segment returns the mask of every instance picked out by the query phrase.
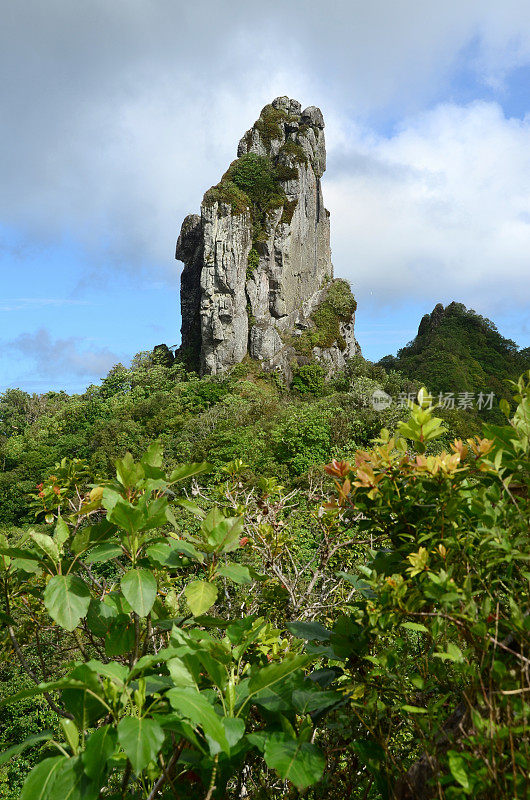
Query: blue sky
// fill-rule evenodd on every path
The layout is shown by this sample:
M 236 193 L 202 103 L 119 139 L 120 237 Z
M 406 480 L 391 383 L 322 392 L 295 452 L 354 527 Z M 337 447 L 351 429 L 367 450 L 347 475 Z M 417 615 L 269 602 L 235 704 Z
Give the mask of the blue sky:
M 493 319 L 502 333 L 526 347 L 530 341 L 530 8 L 522 1 L 425 3 L 418 0 L 376 0 L 370 4 L 338 0 L 323 6 L 315 0 L 264 3 L 203 0 L 191 4 L 173 0 L 89 0 L 80 7 L 62 0 L 26 0 L 10 6 L 0 35 L 1 101 L 4 112 L 0 143 L 0 322 L 0 391 L 13 385 L 34 392 L 53 390 L 80 391 L 103 376 L 111 365 L 162 342 L 179 343 L 179 263 L 172 258 L 180 224 L 186 213 L 198 210 L 203 191 L 217 180 L 235 155 L 238 139 L 272 98 L 282 93 L 324 109 L 329 165 L 322 185 L 330 213 L 335 274 L 349 279 L 358 300 L 357 335 L 366 358 L 376 359 L 401 347 L 415 335 L 420 318 L 438 302 L 458 301 Z

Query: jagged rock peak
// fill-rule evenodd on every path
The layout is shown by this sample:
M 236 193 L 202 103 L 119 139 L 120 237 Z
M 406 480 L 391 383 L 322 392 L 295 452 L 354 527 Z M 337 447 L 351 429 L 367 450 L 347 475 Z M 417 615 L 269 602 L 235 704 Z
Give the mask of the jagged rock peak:
M 259 118 L 240 140 L 237 153 L 238 157 L 251 153 L 277 158 L 284 162 L 299 159 L 308 159 L 317 177 L 321 178 L 326 168 L 326 156 L 324 132 L 324 121 L 321 109 L 311 106 L 302 111 L 300 102 L 284 96 L 276 98 L 273 102 L 262 109 Z M 291 145 L 285 144 L 290 141 L 301 149 L 297 152 Z
M 329 212 L 325 209 L 320 181 L 327 165 L 322 111 L 313 105 L 302 111 L 300 102 L 281 96 L 263 108 L 258 119 L 240 140 L 236 158 L 217 184 L 204 194 L 200 216 L 191 213 L 184 221 L 177 244 L 176 257 L 185 263 L 181 281 L 182 331 L 181 354 L 207 375 L 222 372 L 249 355 L 268 369 L 281 368 L 289 379 L 294 364 L 317 359 L 331 372 L 344 365 L 346 359 L 359 350 L 353 331 L 355 302 L 345 281 L 333 281 L 329 233 Z

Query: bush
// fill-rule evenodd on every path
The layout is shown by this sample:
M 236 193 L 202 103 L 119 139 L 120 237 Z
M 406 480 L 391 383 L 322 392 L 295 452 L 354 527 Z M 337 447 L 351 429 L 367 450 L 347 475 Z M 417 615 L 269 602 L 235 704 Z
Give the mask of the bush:
M 301 394 L 311 394 L 316 395 L 321 394 L 324 388 L 326 373 L 323 367 L 318 364 L 311 364 L 298 366 L 295 371 L 291 385 L 291 388 L 296 390 Z

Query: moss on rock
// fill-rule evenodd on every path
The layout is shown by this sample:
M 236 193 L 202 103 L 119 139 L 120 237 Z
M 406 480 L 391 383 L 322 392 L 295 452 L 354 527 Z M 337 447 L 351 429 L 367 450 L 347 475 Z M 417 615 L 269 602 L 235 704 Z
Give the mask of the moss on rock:
M 307 164 L 308 158 L 302 146 L 296 142 L 289 139 L 280 147 L 280 155 L 289 156 L 295 161 L 299 163 Z
M 303 332 L 299 337 L 290 337 L 290 344 L 295 348 L 297 352 L 310 357 L 314 347 L 329 348 L 336 344 L 343 352 L 347 345 L 340 331 L 340 322 L 349 322 L 358 305 L 346 280 L 338 279 L 332 283 L 326 296 L 310 316 L 312 327 Z
M 258 268 L 259 264 L 259 253 L 253 246 L 249 252 L 247 260 L 247 267 L 246 276 L 247 280 L 252 277 L 254 270 Z
M 216 185 L 211 187 L 205 194 L 203 200 L 203 204 L 207 206 L 211 206 L 215 203 L 223 203 L 230 206 L 234 215 L 242 214 L 248 211 L 250 207 L 250 200 L 246 194 L 233 182 L 223 176 L 220 182 Z

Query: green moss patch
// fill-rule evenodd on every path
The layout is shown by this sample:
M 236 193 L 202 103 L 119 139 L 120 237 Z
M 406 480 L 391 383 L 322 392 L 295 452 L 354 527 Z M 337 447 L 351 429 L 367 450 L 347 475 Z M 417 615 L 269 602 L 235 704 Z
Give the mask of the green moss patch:
M 253 246 L 249 253 L 247 261 L 247 269 L 246 274 L 247 280 L 251 277 L 254 271 L 259 265 L 259 253 Z
M 288 115 L 284 111 L 275 108 L 271 104 L 267 104 L 262 110 L 258 119 L 254 126 L 258 130 L 265 145 L 269 148 L 273 140 L 281 139 L 282 135 L 282 130 L 280 123 L 288 119 Z
M 311 320 L 313 327 L 303 332 L 300 337 L 290 337 L 290 343 L 299 353 L 311 357 L 313 347 L 328 348 L 336 344 L 342 352 L 346 347 L 346 343 L 340 332 L 340 323 L 349 321 L 357 308 L 357 304 L 349 285 L 346 281 L 339 279 L 332 283 L 327 295 L 311 315 Z
M 233 182 L 223 176 L 220 182 L 216 185 L 210 188 L 204 195 L 203 202 L 205 205 L 210 206 L 217 202 L 230 205 L 234 214 L 241 214 L 247 212 L 250 206 L 250 201 L 247 195 Z
M 292 220 L 293 215 L 297 205 L 298 200 L 291 200 L 284 203 L 282 216 L 279 222 L 290 224 Z
M 280 155 L 284 154 L 290 156 L 294 160 L 299 163 L 307 164 L 308 160 L 307 156 L 301 145 L 291 140 L 287 140 L 280 149 Z

